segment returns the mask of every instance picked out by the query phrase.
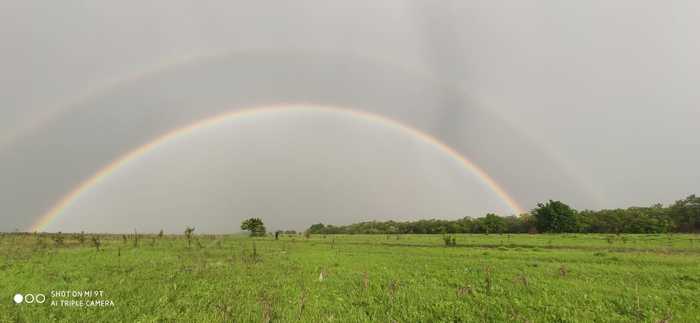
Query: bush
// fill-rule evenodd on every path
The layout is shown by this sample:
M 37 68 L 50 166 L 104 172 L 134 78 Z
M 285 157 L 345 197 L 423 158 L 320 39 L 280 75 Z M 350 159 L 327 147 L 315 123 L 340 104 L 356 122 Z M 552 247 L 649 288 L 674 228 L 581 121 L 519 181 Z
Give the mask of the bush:
M 456 246 L 456 239 L 454 236 L 450 235 L 443 235 L 443 240 L 446 247 L 455 246 Z

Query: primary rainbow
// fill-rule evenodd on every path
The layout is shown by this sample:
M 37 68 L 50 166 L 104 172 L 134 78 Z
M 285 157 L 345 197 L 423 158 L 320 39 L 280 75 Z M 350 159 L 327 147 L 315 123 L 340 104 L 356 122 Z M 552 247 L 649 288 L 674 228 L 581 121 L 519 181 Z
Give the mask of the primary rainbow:
M 190 124 L 170 131 L 141 146 L 134 149 L 104 167 L 92 176 L 83 181 L 74 189 L 62 198 L 47 212 L 40 217 L 31 227 L 30 231 L 43 231 L 51 221 L 72 205 L 82 194 L 98 184 L 117 170 L 144 155 L 161 144 L 173 139 L 191 134 L 197 130 L 215 126 L 233 118 L 292 110 L 301 111 L 311 111 L 343 113 L 369 121 L 380 123 L 398 129 L 414 136 L 427 143 L 431 144 L 461 163 L 464 167 L 472 172 L 507 204 L 514 214 L 523 214 L 523 210 L 515 200 L 489 175 L 477 165 L 450 147 L 428 134 L 409 126 L 388 118 L 364 111 L 336 107 L 332 107 L 304 104 L 284 104 L 272 106 L 236 110 L 200 120 Z

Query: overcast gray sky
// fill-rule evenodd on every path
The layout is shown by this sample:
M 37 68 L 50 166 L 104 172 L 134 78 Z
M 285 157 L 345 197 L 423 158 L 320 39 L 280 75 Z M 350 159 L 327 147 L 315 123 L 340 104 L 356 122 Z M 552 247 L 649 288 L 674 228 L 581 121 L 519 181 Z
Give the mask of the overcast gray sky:
M 607 208 L 668 203 L 692 193 L 700 193 L 699 103 L 700 45 L 692 31 L 700 30 L 700 3 L 691 1 L 590 1 L 575 3 L 556 1 L 382 1 L 206 2 L 168 0 L 101 3 L 78 1 L 3 1 L 0 5 L 0 203 L 0 231 L 25 230 L 61 198 L 114 159 L 168 131 L 226 111 L 289 102 L 303 102 L 354 109 L 391 118 L 433 136 L 482 167 L 527 210 L 549 198 L 565 200 L 577 208 Z M 74 201 L 47 229 L 54 230 L 126 231 L 131 229 L 180 231 L 187 224 L 212 232 L 234 231 L 243 217 L 260 215 L 273 228 L 303 228 L 314 222 L 345 223 L 371 219 L 480 216 L 488 212 L 511 212 L 492 190 L 443 151 L 411 134 L 347 115 L 303 112 L 229 122 L 165 144 L 110 176 Z

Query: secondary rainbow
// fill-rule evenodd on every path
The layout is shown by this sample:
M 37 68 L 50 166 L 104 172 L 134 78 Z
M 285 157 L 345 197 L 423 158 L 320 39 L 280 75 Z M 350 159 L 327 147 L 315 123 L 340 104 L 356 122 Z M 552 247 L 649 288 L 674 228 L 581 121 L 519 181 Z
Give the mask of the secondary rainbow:
M 158 146 L 168 141 L 191 134 L 197 130 L 215 126 L 234 118 L 286 111 L 311 111 L 344 113 L 367 121 L 380 123 L 400 130 L 436 147 L 462 164 L 467 169 L 472 172 L 486 185 L 504 201 L 514 214 L 523 214 L 523 210 L 515 200 L 487 173 L 477 165 L 450 147 L 430 135 L 419 130 L 389 118 L 364 111 L 337 107 L 322 106 L 307 104 L 284 104 L 270 106 L 235 110 L 203 119 L 182 127 L 172 130 L 129 152 L 105 166 L 92 176 L 83 181 L 74 189 L 57 202 L 32 225 L 29 231 L 43 231 L 50 223 L 54 219 L 73 204 L 85 192 L 97 185 L 119 169 L 136 160 Z

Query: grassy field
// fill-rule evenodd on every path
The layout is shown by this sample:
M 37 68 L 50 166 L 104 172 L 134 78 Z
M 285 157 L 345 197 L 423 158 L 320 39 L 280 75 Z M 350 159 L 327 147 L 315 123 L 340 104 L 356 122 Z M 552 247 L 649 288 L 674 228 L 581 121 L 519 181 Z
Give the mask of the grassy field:
M 691 235 L 456 235 L 457 246 L 446 247 L 440 235 L 385 235 L 283 236 L 276 242 L 273 237 L 253 238 L 241 236 L 195 236 L 190 247 L 184 236 L 141 236 L 136 247 L 132 235 L 125 240 L 119 235 L 101 236 L 101 250 L 97 252 L 88 234 L 82 245 L 76 236 L 64 234 L 62 244 L 49 236 L 5 234 L 0 239 L 0 322 L 367 322 L 700 322 L 700 237 Z M 15 293 L 46 296 L 43 304 L 13 303 Z M 103 291 L 101 296 L 71 295 L 71 291 L 96 291 Z M 63 306 L 61 302 L 83 301 L 82 305 Z M 69 291 L 69 295 L 51 295 L 58 291 Z

